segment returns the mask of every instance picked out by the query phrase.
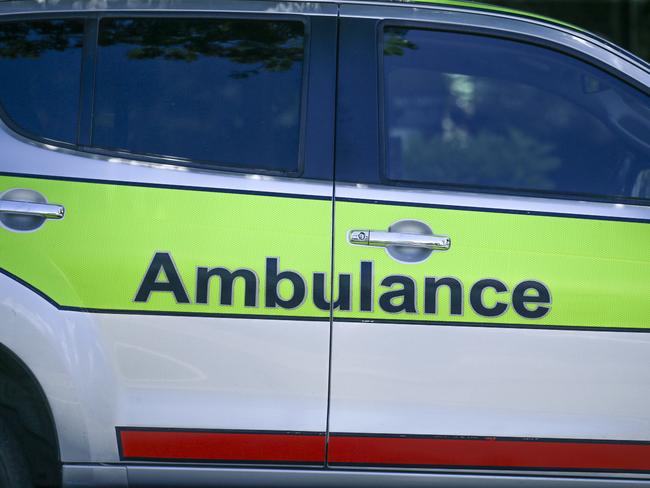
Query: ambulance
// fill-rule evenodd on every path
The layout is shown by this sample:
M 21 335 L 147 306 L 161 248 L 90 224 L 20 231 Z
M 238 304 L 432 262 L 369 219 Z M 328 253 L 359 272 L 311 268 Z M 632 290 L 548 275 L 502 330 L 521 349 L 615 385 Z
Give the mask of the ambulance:
M 13 0 L 0 3 L 0 487 L 404 487 L 650 487 L 650 64 L 580 28 L 530 14 L 462 1 L 179 0 Z

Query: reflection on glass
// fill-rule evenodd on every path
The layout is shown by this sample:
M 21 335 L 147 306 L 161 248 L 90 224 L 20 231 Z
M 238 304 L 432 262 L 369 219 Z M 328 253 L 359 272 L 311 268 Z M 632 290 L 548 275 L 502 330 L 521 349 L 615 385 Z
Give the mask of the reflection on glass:
M 304 48 L 304 25 L 299 22 L 272 22 L 255 20 L 139 18 L 102 19 L 100 27 L 93 145 L 139 153 L 172 156 L 228 166 L 288 171 L 297 169 Z
M 0 101 L 4 110 L 14 123 L 31 134 L 50 139 L 72 143 L 76 142 L 77 117 L 80 83 L 81 57 L 83 33 L 83 20 L 44 20 L 36 21 L 4 22 L 0 24 Z
M 387 176 L 394 180 L 424 183 L 642 198 L 648 198 L 647 173 L 650 168 L 650 99 L 624 83 L 580 61 L 539 47 L 494 38 L 412 29 L 387 28 L 384 41 L 385 115 L 387 142 Z

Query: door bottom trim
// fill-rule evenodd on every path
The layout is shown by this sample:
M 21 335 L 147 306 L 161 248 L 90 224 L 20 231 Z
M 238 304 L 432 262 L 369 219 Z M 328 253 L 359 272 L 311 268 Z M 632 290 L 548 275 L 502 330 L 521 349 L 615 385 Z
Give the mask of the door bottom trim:
M 593 471 L 650 473 L 650 441 L 615 440 L 499 437 L 402 435 L 388 434 L 360 434 L 330 433 L 328 463 L 332 466 L 415 468 L 428 469 L 433 468 L 452 469 L 456 468 L 490 470 L 563 471 Z
M 328 467 L 343 467 L 434 470 L 465 469 L 493 472 L 508 471 L 637 473 L 650 475 L 650 441 L 636 440 L 467 436 L 349 433 L 332 432 L 328 436 L 321 432 L 188 429 L 141 427 L 115 427 L 120 461 L 134 461 L 195 464 L 202 463 L 233 465 L 243 464 L 282 467 L 300 466 L 317 468 L 325 466 L 326 448 Z
M 395 487 L 417 488 L 421 487 L 486 488 L 559 488 L 568 486 L 608 488 L 637 487 L 650 487 L 650 478 L 622 476 L 606 477 L 584 473 L 571 475 L 555 474 L 496 474 L 472 473 L 459 471 L 453 472 L 420 473 L 391 471 L 327 469 L 291 469 L 204 467 L 170 465 L 156 466 L 141 464 L 64 464 L 63 469 L 63 488 L 83 488 L 172 487 L 210 487 L 223 485 L 237 487 L 297 487 L 324 488 Z
M 265 431 L 245 430 L 174 429 L 163 428 L 116 427 L 116 432 L 120 459 L 124 461 L 145 461 L 191 463 L 251 464 L 285 466 L 301 465 L 306 466 L 324 466 L 326 437 L 324 432 Z

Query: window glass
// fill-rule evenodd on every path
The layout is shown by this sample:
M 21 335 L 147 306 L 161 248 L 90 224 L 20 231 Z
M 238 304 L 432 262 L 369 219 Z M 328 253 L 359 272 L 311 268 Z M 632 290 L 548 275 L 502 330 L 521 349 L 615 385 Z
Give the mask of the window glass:
M 305 36 L 302 22 L 247 20 L 177 18 L 108 18 L 100 22 L 93 135 L 93 145 L 136 153 L 184 158 L 203 163 L 234 167 L 289 171 L 298 170 L 301 114 L 301 99 Z
M 391 27 L 384 30 L 384 109 L 386 149 L 386 177 L 397 181 L 583 195 L 650 199 L 650 98 L 621 81 L 581 61 L 545 48 L 494 38 L 453 33 Z
M 0 101 L 7 116 L 20 128 L 33 135 L 45 138 L 72 143 L 76 142 L 77 121 L 79 98 L 83 32 L 83 20 L 40 20 L 38 21 L 21 21 L 0 23 Z

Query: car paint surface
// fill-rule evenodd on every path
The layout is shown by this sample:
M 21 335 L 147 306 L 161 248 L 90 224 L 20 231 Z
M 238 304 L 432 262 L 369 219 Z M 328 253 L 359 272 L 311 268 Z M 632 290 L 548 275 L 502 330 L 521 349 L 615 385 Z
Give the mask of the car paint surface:
M 560 486 L 564 483 L 610 486 L 650 484 L 650 304 L 648 299 L 650 208 L 642 205 L 417 189 L 200 169 L 172 161 L 163 163 L 31 141 L 3 125 L 1 133 L 0 192 L 13 188 L 32 188 L 66 207 L 66 216 L 33 232 L 15 233 L 1 228 L 0 341 L 29 365 L 50 402 L 57 427 L 66 486 L 205 486 L 221 480 L 244 486 L 319 484 L 427 486 Z M 171 1 L 49 2 L 11 2 L 0 4 L 0 19 L 33 14 L 227 13 L 335 19 L 410 22 L 452 29 L 473 29 L 529 39 L 584 57 L 648 91 L 650 68 L 607 44 L 569 26 L 518 16 L 511 10 L 481 10 L 463 2 L 428 5 L 359 2 Z M 477 315 L 465 300 L 462 317 L 449 314 L 445 302 L 436 316 L 425 316 L 423 298 L 418 294 L 416 314 L 390 314 L 377 307 L 362 312 L 359 307 L 361 261 L 372 262 L 377 299 L 385 275 L 410 275 L 422 290 L 424 276 L 456 276 L 468 290 L 480 278 L 500 278 L 512 289 L 520 280 L 537 279 L 551 288 L 551 312 L 540 320 L 524 320 L 511 309 L 492 320 Z M 346 234 L 353 228 L 384 229 L 400 219 L 419 219 L 452 238 L 452 253 L 435 253 L 421 265 L 394 262 L 383 250 L 350 246 Z M 252 269 L 258 278 L 256 307 L 244 304 L 243 283 L 235 284 L 233 304 L 224 306 L 213 287 L 207 304 L 197 303 L 196 268 Z M 172 293 L 151 293 L 145 301 L 134 300 L 156 252 L 169 254 L 187 293 L 188 303 Z M 305 297 L 296 307 L 266 306 L 269 259 L 277 259 L 278 270 L 298 273 L 305 282 Z M 351 276 L 351 309 L 322 310 L 314 302 L 315 272 L 335 281 L 324 298 L 337 297 L 339 275 Z M 334 97 L 321 114 L 333 134 L 323 134 L 322 160 L 334 169 Z M 328 64 L 329 75 L 313 93 L 334 93 L 335 68 Z M 564 445 L 566 464 L 543 448 Z M 284 299 L 297 291 L 285 282 L 275 289 Z M 513 441 L 517 455 L 503 451 Z M 507 458 L 501 465 L 490 464 L 501 455 Z

